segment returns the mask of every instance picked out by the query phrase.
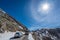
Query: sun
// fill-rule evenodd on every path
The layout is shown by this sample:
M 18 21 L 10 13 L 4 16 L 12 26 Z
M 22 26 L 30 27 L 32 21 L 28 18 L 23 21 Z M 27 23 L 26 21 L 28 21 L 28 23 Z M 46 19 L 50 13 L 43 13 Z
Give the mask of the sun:
M 47 3 L 42 5 L 42 9 L 43 11 L 47 11 L 49 8 L 49 4 Z
M 49 7 L 52 6 L 48 3 L 43 3 L 39 5 L 38 8 L 38 12 L 47 13 L 49 12 L 51 8 Z

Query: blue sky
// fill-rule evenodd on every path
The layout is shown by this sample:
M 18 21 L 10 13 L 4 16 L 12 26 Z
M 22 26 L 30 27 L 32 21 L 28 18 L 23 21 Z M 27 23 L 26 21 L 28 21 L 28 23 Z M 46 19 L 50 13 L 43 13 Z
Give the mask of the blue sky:
M 33 30 L 39 29 L 42 28 L 52 28 L 59 27 L 60 25 L 60 0 L 0 0 L 0 8 L 1 8 L 5 11 L 11 16 L 17 20 L 19 22 L 20 22 L 28 28 L 28 29 Z M 48 14 L 42 10 L 41 11 L 37 11 L 41 9 L 40 7 L 42 3 L 43 4 L 47 2 L 49 5 L 50 3 L 50 8 Z M 43 12 L 44 12 L 44 13 L 43 14 Z

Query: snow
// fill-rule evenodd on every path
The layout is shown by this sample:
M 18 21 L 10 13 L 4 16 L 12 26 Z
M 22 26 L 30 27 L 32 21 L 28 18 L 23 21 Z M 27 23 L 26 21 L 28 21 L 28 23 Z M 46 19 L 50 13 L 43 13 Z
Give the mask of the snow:
M 0 12 L 1 10 L 3 13 L 7 13 L 4 11 L 0 8 Z
M 19 26 L 19 28 L 23 29 L 23 27 Z
M 9 40 L 10 38 L 14 36 L 15 32 L 9 32 L 5 31 L 5 33 L 0 33 L 0 40 Z
M 29 33 L 28 38 L 28 40 L 34 40 L 31 33 Z

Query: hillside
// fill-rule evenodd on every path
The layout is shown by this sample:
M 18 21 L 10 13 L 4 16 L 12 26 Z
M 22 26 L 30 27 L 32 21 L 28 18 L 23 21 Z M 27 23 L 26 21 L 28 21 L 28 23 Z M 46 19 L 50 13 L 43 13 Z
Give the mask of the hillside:
M 9 13 L 4 12 L 1 8 L 0 11 L 0 32 L 2 32 L 6 31 L 4 30 L 13 32 L 18 31 L 28 31 L 28 29 L 23 25 L 17 21 L 12 17 L 9 15 L 7 14 Z

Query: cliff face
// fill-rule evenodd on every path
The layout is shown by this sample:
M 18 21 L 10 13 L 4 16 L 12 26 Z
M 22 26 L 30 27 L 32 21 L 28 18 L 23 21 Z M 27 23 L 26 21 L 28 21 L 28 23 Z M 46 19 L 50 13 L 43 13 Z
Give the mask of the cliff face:
M 1 9 L 0 10 L 0 32 L 9 31 L 13 32 L 18 31 L 28 31 L 28 29 L 23 25 L 17 21 L 12 17 L 10 16 L 5 12 Z

